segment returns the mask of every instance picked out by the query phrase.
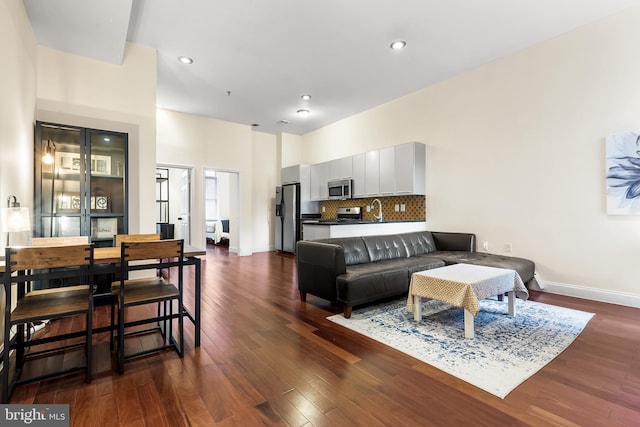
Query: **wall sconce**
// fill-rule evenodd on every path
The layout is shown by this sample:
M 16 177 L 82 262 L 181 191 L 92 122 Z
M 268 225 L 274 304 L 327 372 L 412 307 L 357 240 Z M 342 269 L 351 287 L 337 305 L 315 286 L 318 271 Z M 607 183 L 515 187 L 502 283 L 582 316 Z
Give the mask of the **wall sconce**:
M 45 164 L 53 164 L 55 160 L 55 153 L 56 147 L 54 142 L 50 139 L 48 139 L 47 142 L 46 146 L 44 148 L 44 153 L 42 157 L 42 162 Z
M 2 209 L 2 223 L 3 229 L 7 234 L 6 247 L 9 247 L 10 241 L 10 233 L 14 232 L 27 231 L 31 229 L 31 225 L 29 217 L 29 209 L 25 207 L 20 207 L 20 204 L 17 200 L 16 196 L 10 195 L 7 200 L 7 208 Z

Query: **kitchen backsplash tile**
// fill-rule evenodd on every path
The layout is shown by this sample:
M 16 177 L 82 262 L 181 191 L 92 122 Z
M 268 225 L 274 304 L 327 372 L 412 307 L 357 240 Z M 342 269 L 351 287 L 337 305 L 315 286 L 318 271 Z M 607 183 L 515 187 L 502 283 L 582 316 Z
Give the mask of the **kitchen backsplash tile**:
M 424 196 L 410 195 L 412 196 L 400 196 L 376 197 L 382 202 L 383 220 L 420 220 L 424 221 L 426 218 L 426 201 Z M 325 211 L 321 213 L 322 218 L 335 218 L 337 214 L 337 208 L 342 207 L 354 207 L 358 206 L 362 207 L 363 215 L 363 220 L 374 220 L 374 213 L 378 215 L 378 205 L 375 206 L 375 212 L 367 212 L 366 207 L 371 205 L 374 198 L 364 198 L 360 199 L 338 200 L 330 200 L 321 202 L 320 206 L 325 208 Z M 406 208 L 405 212 L 395 212 L 395 204 L 401 205 L 404 204 Z

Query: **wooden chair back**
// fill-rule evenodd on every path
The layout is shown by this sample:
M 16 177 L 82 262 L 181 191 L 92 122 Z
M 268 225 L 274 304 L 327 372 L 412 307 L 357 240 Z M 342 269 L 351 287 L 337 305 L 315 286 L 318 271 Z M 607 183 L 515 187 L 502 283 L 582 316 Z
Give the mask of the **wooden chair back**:
M 36 237 L 32 238 L 32 246 L 65 246 L 74 245 L 89 244 L 89 236 L 70 236 L 68 237 Z
M 6 267 L 7 271 L 16 271 L 45 269 L 63 267 L 90 266 L 93 261 L 93 246 L 89 244 L 81 244 L 83 245 L 60 246 L 47 246 L 12 248 L 6 248 Z
M 93 280 L 93 245 L 89 244 L 67 246 L 9 247 L 5 250 L 6 270 L 3 276 L 5 297 L 8 303 L 4 310 L 3 344 L 2 361 L 3 365 L 1 401 L 5 404 L 16 383 L 31 382 L 84 370 L 87 383 L 91 382 L 92 372 L 92 322 L 93 300 L 92 294 Z M 77 346 L 84 346 L 86 364 L 69 368 L 58 362 L 47 362 L 47 366 L 60 366 L 62 370 L 54 368 L 49 372 L 33 376 L 24 380 L 20 378 L 22 367 L 31 356 L 36 357 L 52 352 L 68 349 Z M 50 332 L 46 337 L 40 338 L 32 336 L 28 328 L 29 323 L 42 320 L 50 320 L 84 314 L 86 325 L 83 330 Z M 54 279 L 68 278 L 73 279 L 74 285 L 58 289 L 28 290 L 32 282 Z M 15 364 L 10 363 L 9 349 L 15 347 Z M 84 342 L 69 344 L 69 340 L 85 335 Z M 9 303 L 13 300 L 13 286 L 17 284 L 15 304 Z M 67 342 L 61 346 L 51 347 L 51 342 Z M 35 351 L 41 345 L 47 345 L 47 350 Z M 11 328 L 16 328 L 15 336 L 11 337 Z M 11 375 L 10 366 L 14 371 Z
M 150 234 L 119 234 L 115 236 L 114 243 L 114 247 L 120 247 L 122 242 L 140 242 L 160 240 L 160 233 L 152 233 Z
M 118 318 L 118 365 L 120 373 L 124 373 L 124 360 L 173 347 L 181 358 L 184 354 L 183 309 L 183 270 L 184 262 L 183 239 L 172 239 L 170 240 L 138 241 L 124 242 L 120 244 L 121 256 L 120 287 L 111 291 L 118 294 L 119 301 Z M 148 332 L 162 332 L 164 339 L 161 345 L 152 349 L 146 349 L 125 355 L 125 335 L 139 334 Z M 166 269 L 176 266 L 178 274 L 178 282 L 170 282 L 161 277 L 145 277 L 127 280 L 129 272 L 156 269 Z M 127 322 L 124 313 L 126 307 L 144 304 L 157 304 L 157 309 L 154 316 Z M 172 321 L 178 320 L 178 340 L 174 339 Z M 153 324 L 152 328 L 142 331 L 137 327 L 146 324 Z M 136 331 L 126 332 L 130 327 L 136 327 Z
M 169 240 L 139 241 L 121 242 L 121 258 L 124 263 L 131 261 L 166 259 L 183 258 L 183 240 L 179 239 L 173 239 Z

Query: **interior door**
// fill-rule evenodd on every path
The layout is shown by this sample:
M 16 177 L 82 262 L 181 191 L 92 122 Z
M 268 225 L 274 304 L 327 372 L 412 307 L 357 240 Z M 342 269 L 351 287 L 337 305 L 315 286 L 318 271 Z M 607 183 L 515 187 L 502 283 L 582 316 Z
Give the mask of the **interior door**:
M 190 222 L 191 224 L 190 203 L 191 198 L 190 193 L 191 182 L 190 184 L 190 169 L 186 169 L 181 172 L 180 179 L 180 190 L 181 208 L 180 219 L 181 235 L 184 240 L 185 244 L 190 245 L 191 243 L 191 233 Z

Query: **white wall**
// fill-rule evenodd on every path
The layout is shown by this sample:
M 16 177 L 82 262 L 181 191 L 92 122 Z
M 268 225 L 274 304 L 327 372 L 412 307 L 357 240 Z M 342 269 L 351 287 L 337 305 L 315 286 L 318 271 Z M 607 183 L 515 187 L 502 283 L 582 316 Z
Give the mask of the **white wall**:
M 295 135 L 284 133 L 278 135 L 279 142 L 281 146 L 281 167 L 283 168 L 289 166 L 300 164 L 302 157 L 302 137 L 298 135 Z
M 253 242 L 254 252 L 274 250 L 275 244 L 274 238 L 275 216 L 275 188 L 279 183 L 280 169 L 277 162 L 277 138 L 273 135 L 254 131 L 253 158 L 253 168 L 255 172 L 252 185 L 254 194 L 253 203 Z
M 203 196 L 194 198 L 193 217 L 193 245 L 204 247 L 204 195 L 203 184 L 204 168 L 235 172 L 239 172 L 239 198 L 238 255 L 248 255 L 263 248 L 263 242 L 271 234 L 271 230 L 261 228 L 254 230 L 254 199 L 259 202 L 260 198 L 264 196 L 253 188 L 255 177 L 259 177 L 259 181 L 270 182 L 276 173 L 274 158 L 262 151 L 275 155 L 269 145 L 275 143 L 275 136 L 252 131 L 250 126 L 160 109 L 157 109 L 157 163 L 186 165 L 194 167 L 195 186 L 194 194 Z M 265 157 L 253 160 L 256 152 Z M 230 224 L 230 232 L 234 235 L 234 225 Z M 262 211 L 260 215 L 268 215 L 268 211 Z M 266 140 L 265 146 L 260 145 Z
M 36 42 L 21 0 L 8 0 L 0 2 L 0 49 L 4 59 L 0 68 L 0 153 L 0 201 L 2 208 L 6 207 L 6 200 L 11 195 L 15 195 L 22 207 L 29 207 L 31 216 L 33 213 L 33 183 L 34 175 L 33 150 L 36 89 Z M 20 244 L 28 243 L 30 232 L 23 232 L 12 235 L 11 243 Z M 6 237 L 4 230 L 0 230 L 0 246 L 3 256 Z
M 542 281 L 548 290 L 631 305 L 640 306 L 638 279 L 640 275 L 640 217 L 607 216 L 606 212 L 604 147 L 606 135 L 640 129 L 640 93 L 637 89 L 640 72 L 640 56 L 638 52 L 640 8 L 636 7 L 427 88 L 302 136 L 303 161 L 310 164 L 359 152 L 410 141 L 420 141 L 428 145 L 427 222 L 430 230 L 468 231 L 476 233 L 479 242 L 488 241 L 494 251 L 501 253 L 506 242 L 513 244 L 513 255 L 534 259 Z
M 0 68 L 0 153 L 0 207 L 6 207 L 6 200 L 11 195 L 15 195 L 22 207 L 28 207 L 33 216 L 33 178 L 34 174 L 33 149 L 35 107 L 36 97 L 36 42 L 21 0 L 8 0 L 0 2 L 0 51 L 3 55 L 4 59 Z M 11 244 L 28 244 L 31 233 L 27 231 L 11 235 Z M 5 231 L 1 229 L 0 240 L 1 255 L 4 256 L 6 237 Z M 5 291 L 0 294 L 0 312 L 5 313 Z M 4 316 L 0 316 L 0 340 L 4 335 Z
M 156 89 L 156 52 L 152 49 L 127 43 L 123 64 L 118 66 L 44 47 L 38 45 L 38 65 L 37 120 L 124 132 L 128 133 L 129 166 L 128 177 L 129 201 L 129 233 L 155 233 L 155 165 L 156 138 L 155 115 Z

